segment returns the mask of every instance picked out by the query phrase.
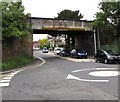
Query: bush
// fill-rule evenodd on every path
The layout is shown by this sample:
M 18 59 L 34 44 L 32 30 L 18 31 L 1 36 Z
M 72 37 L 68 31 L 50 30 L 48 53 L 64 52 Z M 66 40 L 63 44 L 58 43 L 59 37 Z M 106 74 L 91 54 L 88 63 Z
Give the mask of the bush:
M 116 45 L 101 45 L 101 49 L 110 50 L 116 51 L 115 52 L 120 54 L 120 50 L 118 46 Z

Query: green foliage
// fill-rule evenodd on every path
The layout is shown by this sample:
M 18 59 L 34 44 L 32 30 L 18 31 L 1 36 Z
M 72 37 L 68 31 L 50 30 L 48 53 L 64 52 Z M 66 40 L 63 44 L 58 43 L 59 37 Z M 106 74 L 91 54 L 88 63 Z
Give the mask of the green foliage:
M 0 5 L 0 40 L 2 40 L 2 13 L 1 2 Z
M 102 2 L 99 4 L 100 12 L 97 12 L 96 15 L 96 19 L 94 23 L 93 24 L 94 26 L 99 28 L 100 32 L 100 38 L 101 42 L 103 45 L 106 44 L 110 44 L 115 40 L 120 38 L 120 34 L 118 32 L 119 26 L 118 26 L 120 15 L 120 11 L 119 13 L 120 6 L 119 8 L 118 2 L 110 2 L 112 0 L 108 0 L 109 2 Z
M 48 40 L 49 39 L 43 39 L 39 40 L 41 50 L 42 49 L 45 47 L 50 48 L 50 44 Z
M 117 45 L 111 44 L 113 45 L 103 45 L 102 44 L 101 49 L 109 50 L 112 50 L 119 54 L 120 54 L 120 50 Z
M 25 16 L 24 12 L 24 8 L 21 3 L 22 2 L 2 2 L 2 6 L 1 4 L 2 8 L 2 36 L 3 40 L 14 39 L 20 39 L 25 37 L 29 34 L 31 27 L 30 21 L 29 23 L 28 20 L 30 16 L 30 14 L 26 14 Z
M 68 10 L 65 10 L 61 11 L 59 14 L 58 12 L 58 17 L 55 19 L 60 19 L 73 20 L 81 20 L 79 19 L 83 18 L 83 16 L 80 12 L 79 10 L 74 11 Z
M 14 57 L 2 63 L 2 69 L 0 70 L 4 71 L 14 69 L 26 64 L 28 64 L 32 62 L 33 62 L 33 58 L 31 57 L 24 56 L 20 56 L 18 57 Z

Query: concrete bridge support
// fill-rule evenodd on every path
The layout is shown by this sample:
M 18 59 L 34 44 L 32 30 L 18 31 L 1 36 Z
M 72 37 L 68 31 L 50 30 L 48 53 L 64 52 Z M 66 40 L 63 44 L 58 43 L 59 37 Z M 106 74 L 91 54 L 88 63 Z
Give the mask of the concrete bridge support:
M 66 35 L 66 47 L 71 50 L 74 48 L 75 48 L 75 37 L 72 35 L 68 35 L 70 34 Z
M 81 49 L 85 50 L 88 54 L 90 56 L 94 55 L 94 44 L 93 39 L 92 32 L 88 32 L 90 33 L 76 34 L 75 37 L 75 49 Z
M 70 49 L 73 50 L 71 49 L 75 48 L 75 38 L 72 34 L 71 36 L 70 39 Z
M 81 35 L 75 35 L 75 49 L 81 49 L 82 47 L 82 39 Z
M 66 44 L 66 48 L 69 49 L 70 47 L 70 36 L 68 35 L 67 34 L 65 38 Z

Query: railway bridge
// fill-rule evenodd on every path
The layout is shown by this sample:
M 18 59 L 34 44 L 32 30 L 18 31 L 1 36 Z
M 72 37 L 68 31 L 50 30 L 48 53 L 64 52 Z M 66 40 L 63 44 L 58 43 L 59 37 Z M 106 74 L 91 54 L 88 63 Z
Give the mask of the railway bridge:
M 95 50 L 93 49 L 95 49 L 94 44 L 94 38 L 93 29 L 91 25 L 91 22 L 93 21 L 79 20 L 73 20 L 75 21 L 69 20 L 64 20 L 48 18 L 43 18 L 31 17 L 31 21 L 32 25 L 33 34 L 49 34 L 53 36 L 56 36 L 60 34 L 65 34 L 66 44 L 70 49 L 74 48 L 79 49 L 83 49 L 88 52 L 88 55 L 93 55 Z

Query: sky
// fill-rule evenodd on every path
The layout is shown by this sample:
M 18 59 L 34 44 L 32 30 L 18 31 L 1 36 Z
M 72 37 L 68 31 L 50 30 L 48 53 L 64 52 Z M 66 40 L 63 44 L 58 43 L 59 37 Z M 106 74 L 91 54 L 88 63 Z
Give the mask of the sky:
M 25 13 L 31 13 L 31 16 L 34 17 L 52 18 L 57 17 L 57 13 L 59 13 L 63 10 L 66 9 L 73 10 L 71 11 L 79 10 L 82 15 L 84 15 L 83 20 L 94 20 L 94 16 L 97 11 L 99 11 L 98 6 L 98 5 L 101 0 L 22 0 L 22 3 L 25 8 Z M 40 35 L 40 34 L 38 35 L 34 34 L 33 36 L 33 40 L 36 41 L 40 39 L 46 38 L 48 36 L 46 35 Z

